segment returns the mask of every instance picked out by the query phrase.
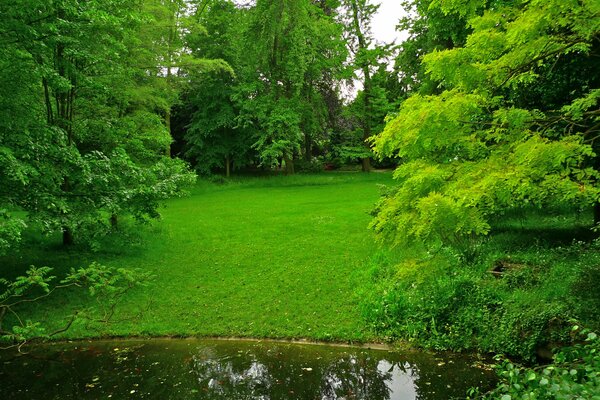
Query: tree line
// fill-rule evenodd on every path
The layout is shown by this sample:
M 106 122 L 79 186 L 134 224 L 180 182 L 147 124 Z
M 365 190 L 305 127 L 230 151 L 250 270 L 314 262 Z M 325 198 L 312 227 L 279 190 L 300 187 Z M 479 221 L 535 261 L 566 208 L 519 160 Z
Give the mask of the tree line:
M 0 248 L 5 251 L 18 242 L 25 226 L 37 225 L 45 232 L 61 232 L 66 245 L 78 238 L 93 238 L 118 229 L 119 216 L 130 216 L 141 222 L 157 217 L 161 200 L 183 194 L 183 188 L 195 179 L 195 172 L 206 175 L 244 169 L 318 170 L 352 162 L 369 172 L 373 164 L 399 167 L 394 174 L 400 184 L 381 199 L 372 226 L 382 237 L 399 242 L 406 240 L 446 243 L 489 232 L 489 218 L 501 211 L 530 204 L 541 206 L 566 203 L 597 204 L 599 93 L 598 47 L 599 4 L 595 1 L 471 0 L 463 2 L 412 0 L 403 2 L 408 14 L 397 27 L 410 37 L 400 44 L 376 42 L 370 26 L 378 5 L 368 0 L 259 0 L 248 2 L 228 0 L 55 0 L 17 0 L 0 4 Z

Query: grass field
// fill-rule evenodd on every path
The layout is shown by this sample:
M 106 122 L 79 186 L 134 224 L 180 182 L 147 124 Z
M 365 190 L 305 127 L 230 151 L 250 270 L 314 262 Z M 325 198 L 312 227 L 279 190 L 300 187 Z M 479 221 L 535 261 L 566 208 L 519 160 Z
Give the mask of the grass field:
M 366 280 L 365 270 L 369 260 L 377 251 L 373 235 L 367 228 L 370 217 L 368 213 L 379 196 L 378 184 L 391 183 L 391 173 L 328 173 L 311 176 L 244 178 L 219 185 L 201 180 L 191 191 L 190 197 L 169 201 L 162 213 L 163 221 L 137 229 L 138 244 L 122 243 L 105 244 L 98 253 L 80 248 L 66 250 L 59 247 L 59 237 L 40 238 L 33 234 L 27 238 L 23 252 L 0 259 L 1 268 L 5 276 L 23 272 L 30 265 L 54 267 L 57 275 L 64 274 L 71 267 L 85 266 L 94 260 L 109 266 L 145 269 L 156 276 L 151 286 L 137 289 L 126 298 L 121 310 L 130 311 L 150 305 L 140 319 L 121 321 L 96 330 L 77 324 L 68 333 L 69 337 L 108 335 L 171 335 L 236 336 L 333 340 L 371 340 L 365 329 L 358 308 L 357 291 Z M 41 302 L 34 313 L 56 321 L 85 299 L 71 291 L 54 297 L 51 309 Z

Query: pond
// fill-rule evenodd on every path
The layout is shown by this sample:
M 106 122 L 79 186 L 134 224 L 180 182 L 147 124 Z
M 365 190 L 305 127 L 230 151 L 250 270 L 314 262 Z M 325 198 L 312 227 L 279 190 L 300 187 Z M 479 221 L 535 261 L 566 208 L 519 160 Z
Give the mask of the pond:
M 494 372 L 480 366 L 474 359 L 452 354 L 433 354 L 418 352 L 401 352 L 342 346 L 287 343 L 283 342 L 182 339 L 157 339 L 58 343 L 29 347 L 25 356 L 0 351 L 0 399 L 210 399 L 377 399 L 432 399 L 464 398 L 469 387 L 476 386 L 490 387 L 495 383 Z

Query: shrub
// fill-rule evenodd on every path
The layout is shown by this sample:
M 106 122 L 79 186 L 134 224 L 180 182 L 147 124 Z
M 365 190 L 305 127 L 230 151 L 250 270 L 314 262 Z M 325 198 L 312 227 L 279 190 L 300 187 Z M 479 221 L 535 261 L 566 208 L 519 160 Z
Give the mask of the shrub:
M 325 171 L 325 165 L 320 159 L 313 158 L 309 161 L 307 161 L 302 159 L 294 161 L 294 167 L 297 172 L 304 173 L 317 173 Z
M 498 367 L 498 373 L 501 379 L 500 384 L 493 390 L 480 397 L 484 399 L 499 399 L 503 400 L 522 399 L 563 399 L 567 400 L 584 399 L 600 399 L 600 342 L 596 334 L 592 332 L 583 331 L 578 334 L 586 338 L 583 342 L 569 347 L 563 348 L 556 352 L 553 364 L 531 368 L 527 368 L 516 365 L 507 360 L 503 360 Z M 476 395 L 477 389 L 471 390 L 471 396 Z M 574 330 L 580 329 L 575 325 Z

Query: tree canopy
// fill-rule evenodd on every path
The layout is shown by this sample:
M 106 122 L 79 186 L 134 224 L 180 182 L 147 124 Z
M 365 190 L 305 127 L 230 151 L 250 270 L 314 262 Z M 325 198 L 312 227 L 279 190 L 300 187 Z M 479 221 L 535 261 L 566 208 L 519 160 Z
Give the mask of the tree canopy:
M 82 237 L 93 238 L 114 228 L 117 214 L 130 214 L 140 221 L 158 216 L 157 209 L 160 200 L 179 194 L 183 185 L 192 181 L 193 177 L 181 161 L 162 156 L 171 141 L 163 119 L 168 100 L 159 87 L 162 80 L 161 65 L 150 60 L 140 48 L 150 45 L 142 27 L 153 16 L 137 1 L 88 1 L 69 0 L 54 2 L 22 0 L 1 5 L 0 96 L 0 141 L 1 190 L 0 207 L 2 216 L 1 243 L 4 250 L 19 240 L 20 231 L 28 224 L 40 225 L 45 232 L 62 231 L 65 244 L 73 243 L 76 232 Z
M 468 19 L 470 32 L 463 46 L 429 52 L 423 59 L 426 73 L 437 86 L 439 93 L 416 93 L 403 102 L 398 112 L 391 116 L 383 132 L 373 140 L 374 150 L 379 156 L 395 156 L 403 161 L 394 174 L 400 185 L 385 195 L 379 204 L 372 227 L 383 236 L 397 243 L 416 240 L 432 243 L 452 243 L 474 235 L 485 235 L 490 229 L 490 219 L 504 211 L 531 205 L 546 207 L 561 204 L 591 205 L 598 202 L 597 138 L 598 130 L 598 70 L 589 70 L 589 75 L 575 78 L 558 66 L 576 62 L 587 63 L 598 54 L 598 36 L 600 32 L 599 4 L 595 2 L 533 1 L 506 2 L 500 1 L 433 2 L 428 7 L 434 13 L 455 14 Z M 535 87 L 542 99 L 527 101 L 528 91 Z M 554 102 L 545 102 L 546 95 Z

